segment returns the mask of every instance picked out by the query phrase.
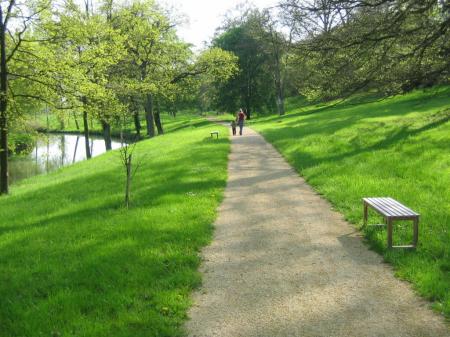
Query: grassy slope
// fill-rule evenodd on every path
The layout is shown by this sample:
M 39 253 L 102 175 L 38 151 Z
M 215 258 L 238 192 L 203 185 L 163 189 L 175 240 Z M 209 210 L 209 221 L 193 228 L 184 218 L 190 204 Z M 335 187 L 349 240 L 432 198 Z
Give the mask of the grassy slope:
M 226 182 L 226 168 L 229 143 L 226 138 L 215 140 L 209 139 L 209 130 L 222 128 L 198 119 L 192 122 L 180 117 L 167 123 L 167 130 L 176 132 L 139 143 L 136 149 L 135 162 L 143 162 L 132 183 L 132 209 L 122 209 L 124 177 L 117 152 L 111 152 L 86 162 L 81 162 L 48 175 L 35 177 L 13 186 L 11 196 L 0 198 L 0 336 L 10 337 L 17 336 L 176 336 L 181 334 L 180 327 L 189 305 L 189 293 L 201 280 L 196 270 L 199 263 L 198 252 L 211 238 L 212 222 Z
M 412 282 L 417 290 L 424 296 L 434 301 L 434 307 L 450 317 L 450 98 L 450 88 L 441 88 L 428 92 L 416 92 L 403 96 L 370 103 L 350 104 L 346 103 L 334 107 L 316 106 L 294 108 L 292 102 L 287 116 L 261 118 L 253 122 L 254 127 L 283 154 L 292 165 L 350 221 L 358 225 L 362 225 L 362 207 L 361 198 L 367 196 L 390 196 L 404 203 L 421 214 L 419 248 L 415 252 L 402 250 L 386 251 L 386 233 L 384 229 L 370 228 L 363 230 L 372 247 L 383 254 L 395 267 L 399 276 Z M 394 226 L 394 243 L 408 243 L 411 239 L 412 228 L 404 223 Z M 374 216 L 371 220 L 377 223 L 381 221 Z

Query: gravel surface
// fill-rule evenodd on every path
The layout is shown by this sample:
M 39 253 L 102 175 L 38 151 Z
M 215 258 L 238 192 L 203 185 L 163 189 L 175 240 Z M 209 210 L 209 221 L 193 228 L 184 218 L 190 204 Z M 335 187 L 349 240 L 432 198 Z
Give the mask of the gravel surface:
M 331 209 L 331 205 L 315 193 L 270 144 L 249 128 L 244 128 L 244 136 L 233 137 L 229 166 L 229 178 L 224 200 L 220 207 L 213 243 L 202 251 L 203 286 L 194 294 L 194 304 L 189 313 L 190 320 L 186 323 L 187 335 L 193 337 L 231 337 L 274 336 L 329 337 L 335 336 L 356 337 L 450 336 L 450 330 L 443 318 L 429 309 L 429 303 L 417 297 L 411 289 L 410 285 L 395 278 L 392 270 L 376 253 L 369 251 L 354 228 L 342 219 L 341 215 Z

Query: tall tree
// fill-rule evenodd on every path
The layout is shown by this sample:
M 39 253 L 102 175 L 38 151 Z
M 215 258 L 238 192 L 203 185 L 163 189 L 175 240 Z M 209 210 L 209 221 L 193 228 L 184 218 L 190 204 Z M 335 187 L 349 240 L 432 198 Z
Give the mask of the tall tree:
M 19 54 L 23 44 L 27 43 L 24 36 L 32 23 L 42 11 L 46 10 L 49 6 L 49 1 L 30 1 L 26 4 L 17 2 L 14 0 L 0 2 L 0 194 L 6 194 L 9 192 L 8 169 L 8 146 L 9 110 L 9 102 L 11 98 L 10 92 L 9 75 L 9 66 L 18 52 Z
M 272 76 L 269 68 L 267 67 L 270 57 L 267 51 L 253 33 L 251 24 L 246 16 L 245 19 L 229 23 L 222 33 L 213 40 L 213 45 L 233 53 L 238 57 L 238 61 L 240 72 L 222 85 L 218 91 L 217 104 L 219 108 L 229 111 L 235 111 L 242 107 L 245 109 L 249 119 L 254 110 L 270 109 L 273 107 L 274 95 Z
M 235 58 L 230 54 L 218 48 L 213 48 L 205 51 L 196 57 L 191 50 L 189 45 L 178 38 L 175 29 L 175 24 L 169 15 L 151 1 L 138 1 L 129 6 L 125 7 L 118 14 L 116 23 L 126 36 L 125 46 L 128 53 L 128 58 L 123 60 L 119 67 L 127 83 L 128 93 L 136 98 L 133 104 L 142 100 L 144 105 L 147 129 L 147 136 L 154 137 L 157 131 L 159 135 L 164 133 L 160 112 L 163 100 L 174 103 L 178 94 L 192 84 L 191 80 L 199 81 L 201 76 L 213 75 L 218 79 L 231 76 L 235 69 Z
M 390 94 L 403 92 L 419 86 L 426 86 L 448 81 L 450 62 L 448 56 L 450 48 L 450 25 L 449 6 L 447 2 L 431 0 L 398 0 L 358 1 L 350 0 L 316 1 L 284 0 L 281 5 L 286 16 L 290 17 L 292 25 L 299 27 L 297 36 L 296 55 L 308 75 L 302 74 L 304 92 L 315 93 L 314 96 L 325 98 L 347 96 L 356 91 L 371 88 Z M 324 13 L 328 13 L 331 19 L 325 28 L 318 19 Z M 310 29 L 311 25 L 322 29 Z M 317 21 L 317 25 L 310 24 Z
M 162 83 L 166 66 L 170 61 L 170 57 L 176 57 L 176 53 L 171 55 L 169 51 L 173 44 L 178 44 L 179 42 L 176 36 L 173 24 L 170 20 L 156 4 L 152 1 L 136 1 L 127 7 L 123 8 L 117 19 L 116 23 L 126 36 L 125 46 L 129 56 L 129 58 L 125 61 L 130 85 L 137 95 L 143 95 L 147 132 L 147 136 L 152 137 L 156 135 L 155 125 L 155 114 L 154 109 L 155 97 L 163 87 Z M 157 118 L 158 129 L 162 133 L 162 128 Z
M 60 29 L 64 34 L 57 47 L 65 57 L 63 61 L 66 67 L 61 75 L 67 81 L 66 86 L 71 88 L 71 96 L 81 104 L 83 113 L 83 130 L 85 137 L 86 158 L 91 158 L 89 140 L 89 119 L 97 118 L 102 125 L 106 149 L 111 150 L 111 128 L 110 123 L 114 116 L 119 116 L 123 108 L 119 101 L 110 80 L 109 71 L 125 56 L 124 39 L 120 32 L 112 27 L 107 18 L 98 13 L 88 11 L 84 12 L 73 3 L 61 13 L 59 20 L 55 25 L 54 29 Z
M 284 115 L 285 111 L 284 107 L 285 85 L 287 76 L 288 62 L 290 59 L 290 52 L 292 41 L 292 36 L 294 29 L 292 26 L 288 25 L 283 26 L 283 22 L 279 16 L 270 9 L 266 9 L 260 12 L 256 10 L 252 12 L 248 19 L 248 24 L 250 25 L 252 34 L 259 42 L 261 46 L 265 51 L 268 56 L 268 67 L 272 74 L 275 92 L 277 111 L 279 115 Z

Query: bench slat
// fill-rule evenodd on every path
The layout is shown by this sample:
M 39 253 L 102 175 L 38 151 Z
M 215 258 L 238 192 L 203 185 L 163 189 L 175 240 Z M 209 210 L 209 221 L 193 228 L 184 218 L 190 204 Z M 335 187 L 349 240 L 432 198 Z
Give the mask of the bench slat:
M 390 203 L 395 204 L 398 208 L 402 210 L 404 215 L 420 215 L 409 208 L 395 200 L 396 199 L 388 198 Z
M 380 198 L 367 198 L 370 200 L 366 200 L 367 203 L 380 212 L 384 215 L 389 216 L 394 216 L 395 214 L 389 208 L 382 204 L 380 200 L 377 200 Z
M 412 217 L 419 216 L 419 214 L 413 211 L 392 198 L 386 198 L 364 198 L 363 200 L 368 204 L 385 216 L 390 217 Z
M 395 208 L 389 205 L 384 202 L 384 198 L 374 198 L 374 200 L 371 200 L 372 202 L 373 207 L 377 209 L 383 213 L 384 215 L 392 217 L 395 216 L 400 216 L 404 215 Z
M 402 205 L 398 203 L 392 202 L 388 199 L 384 200 L 383 201 L 386 206 L 394 211 L 395 215 L 402 216 L 406 215 L 410 215 L 410 213 L 402 207 Z
M 402 215 L 408 215 L 406 216 L 413 215 L 420 215 L 415 212 L 397 201 L 391 198 L 387 198 L 386 202 L 394 207 L 398 208 L 401 211 Z

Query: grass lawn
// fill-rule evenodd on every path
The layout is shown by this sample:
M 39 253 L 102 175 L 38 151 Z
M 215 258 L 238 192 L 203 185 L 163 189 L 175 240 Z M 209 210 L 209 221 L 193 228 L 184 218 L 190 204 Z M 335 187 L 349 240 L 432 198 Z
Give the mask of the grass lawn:
M 374 102 L 347 102 L 336 106 L 316 105 L 299 107 L 299 100 L 289 102 L 287 115 L 282 117 L 274 116 L 252 120 L 253 127 L 272 143 L 311 185 L 326 198 L 350 221 L 358 226 L 362 225 L 362 198 L 366 196 L 391 196 L 420 213 L 419 244 L 417 251 L 398 250 L 386 251 L 386 229 L 371 227 L 363 230 L 372 248 L 383 254 L 386 260 L 393 264 L 399 277 L 411 281 L 419 293 L 432 301 L 435 308 L 450 318 L 450 98 L 450 87 L 443 87 L 424 92 L 418 91 L 405 95 Z M 394 244 L 409 243 L 412 236 L 412 226 L 403 222 L 394 227 Z M 373 215 L 371 221 L 380 224 L 380 219 Z
M 78 163 L 45 176 L 37 176 L 12 186 L 10 196 L 0 198 L 0 337 L 70 336 L 122 336 L 182 336 L 181 326 L 190 303 L 189 294 L 201 281 L 197 268 L 199 264 L 198 250 L 210 241 L 217 207 L 221 199 L 227 176 L 226 172 L 229 143 L 227 138 L 211 139 L 209 133 L 213 129 L 226 129 L 197 118 L 180 116 L 166 121 L 168 134 L 138 143 L 134 157 L 135 163 L 142 162 L 132 182 L 131 210 L 123 209 L 124 174 L 118 152 L 114 151 L 87 161 Z

